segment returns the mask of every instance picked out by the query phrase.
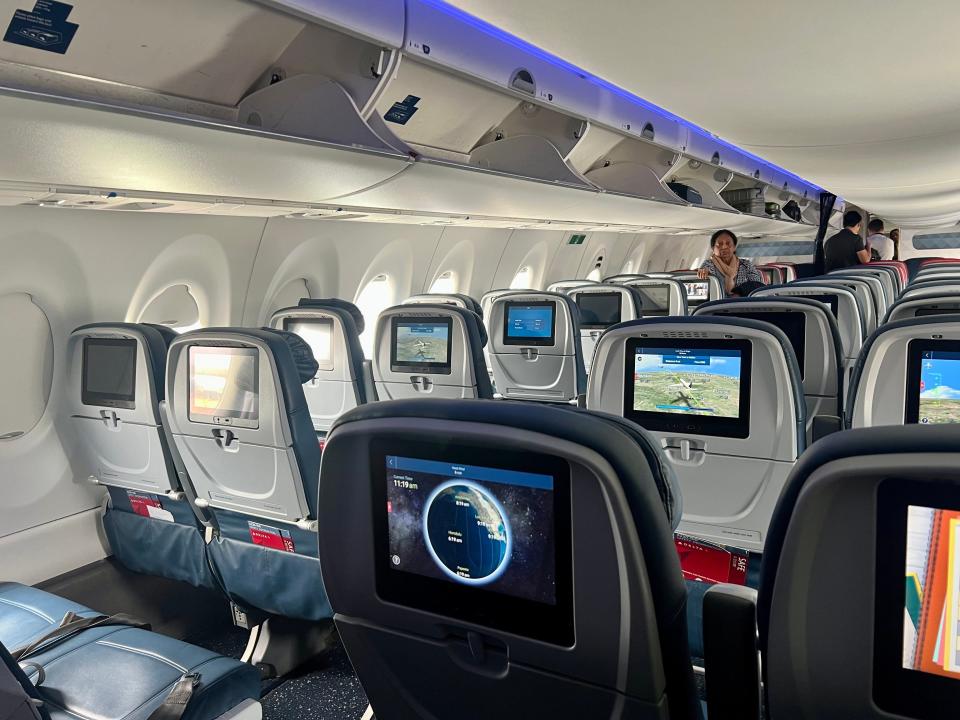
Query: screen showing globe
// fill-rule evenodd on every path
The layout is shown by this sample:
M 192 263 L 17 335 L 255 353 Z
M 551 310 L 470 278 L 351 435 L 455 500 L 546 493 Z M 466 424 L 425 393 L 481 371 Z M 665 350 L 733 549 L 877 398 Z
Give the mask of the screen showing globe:
M 549 475 L 389 455 L 386 459 L 387 507 L 390 567 L 395 570 L 444 580 L 464 586 L 475 587 L 552 605 L 556 603 L 556 555 L 554 533 L 554 478 Z

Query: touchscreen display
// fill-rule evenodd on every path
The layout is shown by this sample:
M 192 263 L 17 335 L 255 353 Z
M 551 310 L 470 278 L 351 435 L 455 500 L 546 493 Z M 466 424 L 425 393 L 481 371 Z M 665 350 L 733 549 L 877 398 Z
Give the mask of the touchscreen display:
M 431 318 L 394 317 L 392 328 L 391 366 L 395 372 L 420 371 L 434 373 L 450 372 L 452 319 L 443 317 Z
M 433 578 L 466 587 L 481 587 L 487 590 L 550 605 L 557 603 L 554 504 L 554 476 L 434 460 L 388 455 L 385 459 L 389 557 L 392 570 Z
M 741 352 L 735 350 L 644 347 L 638 346 L 634 351 L 633 410 L 643 412 L 678 413 L 733 418 L 739 418 L 741 366 Z
M 917 395 L 918 405 L 917 421 L 921 424 L 943 424 L 960 422 L 960 351 L 933 350 L 928 349 L 920 351 L 919 383 L 913 384 L 913 392 Z
M 576 300 L 580 313 L 580 327 L 596 329 L 606 328 L 621 322 L 621 314 L 622 296 L 619 292 L 603 293 L 582 292 L 576 295 Z
M 706 281 L 684 281 L 683 283 L 686 289 L 688 302 L 700 303 L 709 299 L 709 283 Z
M 630 286 L 639 293 L 642 299 L 642 311 L 644 316 L 667 316 L 669 313 L 669 287 Z
M 93 338 L 84 338 L 83 349 L 83 368 L 81 394 L 83 404 L 132 409 L 135 403 L 136 359 L 137 343 L 135 339 Z
M 555 312 L 556 306 L 554 300 L 532 302 L 510 301 L 505 302 L 505 317 L 503 342 L 507 345 L 553 345 L 555 334 Z
M 903 668 L 960 678 L 960 511 L 910 505 L 907 509 L 906 558 L 905 576 L 903 652 Z
M 838 307 L 839 303 L 838 296 L 833 294 L 821 294 L 819 295 L 804 295 L 798 296 L 808 299 L 817 301 L 828 305 L 832 314 L 836 319 L 838 316 Z
M 296 334 L 302 338 L 311 348 L 313 355 L 319 366 L 319 370 L 333 370 L 332 346 L 333 326 L 333 320 L 328 318 L 285 318 L 283 324 L 283 329 Z
M 259 404 L 258 371 L 258 349 L 221 346 L 191 346 L 188 351 L 189 363 L 189 417 L 190 421 L 220 424 L 233 424 L 256 427 Z
M 783 331 L 789 340 L 797 359 L 802 379 L 804 370 L 806 320 L 803 312 L 743 312 L 739 311 L 723 314 L 770 323 Z
M 949 307 L 928 307 L 924 308 L 920 308 L 915 311 L 915 316 L 917 317 L 941 315 L 952 314 L 960 314 L 960 308 L 956 307 L 951 308 Z

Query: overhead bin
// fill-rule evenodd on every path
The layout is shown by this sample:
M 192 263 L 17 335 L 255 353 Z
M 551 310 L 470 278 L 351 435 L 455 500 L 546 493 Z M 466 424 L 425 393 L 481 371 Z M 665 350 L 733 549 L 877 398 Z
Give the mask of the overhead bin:
M 104 3 L 97 0 L 75 0 L 66 20 L 78 29 L 60 54 L 9 42 L 0 43 L 0 84 L 10 87 L 256 127 L 274 132 L 372 149 L 394 149 L 362 119 L 387 82 L 403 43 L 404 0 L 372 0 L 363 6 L 330 0 L 286 0 L 264 4 L 242 0 L 163 0 L 125 0 L 121 3 Z M 9 18 L 23 2 L 19 0 L 0 0 L 0 13 Z

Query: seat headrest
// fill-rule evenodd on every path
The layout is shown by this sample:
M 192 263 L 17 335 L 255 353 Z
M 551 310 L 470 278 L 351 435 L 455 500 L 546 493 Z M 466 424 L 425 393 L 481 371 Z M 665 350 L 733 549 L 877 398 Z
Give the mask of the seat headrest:
M 365 331 L 365 322 L 361 311 L 355 304 L 341 299 L 335 298 L 317 299 L 303 298 L 298 302 L 298 307 L 315 308 L 321 309 L 326 308 L 336 308 L 346 311 L 352 317 L 358 333 L 361 334 Z
M 263 326 L 262 330 L 277 334 L 286 344 L 290 350 L 302 384 L 306 383 L 315 377 L 319 369 L 319 365 L 314 356 L 310 345 L 295 333 Z

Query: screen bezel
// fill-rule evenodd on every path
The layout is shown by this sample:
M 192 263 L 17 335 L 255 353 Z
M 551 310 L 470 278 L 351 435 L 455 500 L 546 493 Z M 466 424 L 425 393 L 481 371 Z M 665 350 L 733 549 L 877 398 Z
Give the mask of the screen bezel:
M 904 424 L 919 424 L 919 409 L 920 405 L 919 388 L 922 360 L 921 355 L 924 351 L 960 353 L 960 340 L 919 338 L 909 341 L 907 348 L 907 365 L 904 410 Z
M 107 338 L 85 337 L 83 341 L 81 376 L 81 401 L 83 405 L 133 410 L 136 408 L 136 389 L 138 354 L 137 340 L 132 338 Z M 127 394 L 97 392 L 89 390 L 87 386 L 87 371 L 89 359 L 89 348 L 94 346 L 101 347 L 133 347 L 132 392 Z
M 282 330 L 296 334 L 309 345 L 309 341 L 290 327 L 295 324 L 325 326 L 329 328 L 330 338 L 330 355 L 329 359 L 322 361 L 314 355 L 314 359 L 318 362 L 318 371 L 330 371 L 334 370 L 334 362 L 333 358 L 334 354 L 333 340 L 334 332 L 334 320 L 330 318 L 288 316 L 283 319 Z
M 627 340 L 625 348 L 623 407 L 623 416 L 649 430 L 667 432 L 746 439 L 750 434 L 751 374 L 752 364 L 752 342 L 745 339 L 679 339 L 656 337 L 635 337 Z M 633 409 L 635 353 L 637 347 L 664 349 L 723 350 L 739 350 L 741 354 L 741 366 L 739 418 L 714 417 L 702 415 L 688 415 L 650 411 L 638 411 Z
M 822 293 L 812 293 L 808 295 L 794 295 L 794 297 L 799 297 L 814 300 L 827 306 L 835 319 L 839 319 L 839 295 L 826 292 Z
M 503 326 L 502 343 L 507 346 L 520 346 L 531 347 L 554 346 L 556 342 L 556 332 L 558 309 L 556 300 L 538 300 L 530 301 L 508 300 L 504 302 Z M 513 337 L 509 335 L 510 325 L 510 310 L 517 307 L 550 307 L 552 311 L 550 335 L 545 337 Z
M 575 301 L 580 312 L 580 327 L 584 329 L 605 329 L 622 322 L 623 306 L 623 294 L 615 291 L 606 291 L 602 292 L 581 292 L 577 294 Z M 604 298 L 610 298 L 615 297 L 617 301 L 617 309 L 618 321 L 611 323 L 589 323 L 584 321 L 583 311 L 581 307 L 581 298 L 590 297 L 595 298 L 599 297 Z
M 450 375 L 452 371 L 453 339 L 453 319 L 449 316 L 426 316 L 396 315 L 391 318 L 390 366 L 392 372 L 403 373 L 418 373 L 434 375 Z M 409 325 L 412 324 L 444 325 L 447 330 L 447 362 L 423 362 L 401 361 L 397 359 L 397 336 L 400 325 Z
M 956 484 L 944 481 L 916 481 L 888 478 L 880 482 L 877 491 L 877 519 L 873 686 L 873 700 L 882 710 L 918 720 L 934 720 L 944 717 L 944 708 L 956 706 L 960 700 L 960 675 L 955 678 L 937 675 L 903 667 L 904 595 L 907 537 L 907 514 L 909 505 L 948 510 L 960 510 Z
M 414 450 L 406 439 L 382 439 L 371 443 L 369 458 L 372 477 L 371 493 L 374 535 L 374 563 L 377 594 L 381 600 L 565 647 L 573 647 L 575 640 L 574 623 L 570 463 L 560 457 L 535 453 L 499 450 L 494 455 L 487 446 L 463 443 L 454 448 L 445 443 L 418 440 Z M 389 521 L 387 515 L 387 485 L 386 458 L 391 455 L 534 473 L 553 476 L 556 604 L 552 605 L 476 587 L 458 585 L 450 581 L 393 569 L 389 560 Z
M 768 311 L 759 309 L 753 310 L 736 310 L 722 313 L 723 316 L 739 317 L 744 319 L 765 322 L 778 328 L 787 338 L 797 360 L 800 372 L 800 379 L 803 380 L 805 372 L 807 324 L 806 319 L 806 312 L 777 308 Z M 796 346 L 792 341 L 790 334 L 776 322 L 763 316 L 787 316 L 798 319 L 801 326 L 801 345 L 799 354 Z
M 683 280 L 679 281 L 684 285 L 685 294 L 689 305 L 692 304 L 698 305 L 710 301 L 710 284 L 709 279 L 702 280 L 696 279 L 691 280 Z M 696 284 L 706 286 L 706 293 L 705 297 L 693 297 L 690 293 L 690 286 Z
M 925 307 L 917 307 L 914 312 L 914 317 L 930 317 L 934 316 L 960 314 L 960 306 L 956 307 L 942 307 L 938 305 L 932 305 Z
M 644 317 L 659 316 L 669 316 L 670 312 L 671 286 L 667 285 L 652 285 L 642 286 L 632 285 L 631 287 L 641 295 L 641 312 Z M 648 300 L 652 299 L 647 295 L 648 291 L 663 291 L 666 295 L 665 306 L 657 303 L 652 307 L 648 307 Z
M 187 399 L 187 415 L 190 422 L 209 425 L 222 425 L 250 429 L 259 429 L 260 401 L 260 353 L 259 348 L 255 347 L 231 345 L 212 345 L 192 344 L 187 347 L 187 385 L 186 389 Z M 193 365 L 192 360 L 193 354 L 196 349 L 224 351 L 229 355 L 248 356 L 252 353 L 254 364 L 254 376 L 256 380 L 257 408 L 254 417 L 241 418 L 231 414 L 218 415 L 197 413 L 193 411 L 192 395 L 193 377 Z

